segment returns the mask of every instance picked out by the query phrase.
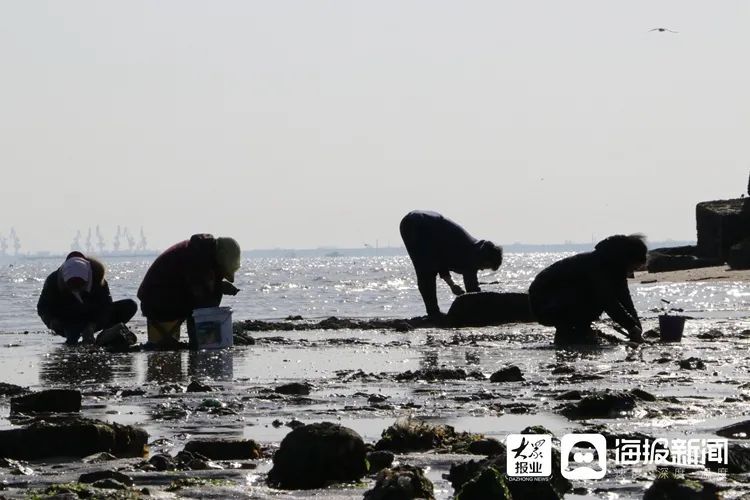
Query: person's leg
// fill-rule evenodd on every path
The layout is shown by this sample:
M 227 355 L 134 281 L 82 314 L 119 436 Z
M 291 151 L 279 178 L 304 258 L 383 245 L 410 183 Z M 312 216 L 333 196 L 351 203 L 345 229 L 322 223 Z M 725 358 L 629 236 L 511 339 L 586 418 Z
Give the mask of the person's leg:
M 589 343 L 593 337 L 591 323 L 600 317 L 602 310 L 592 298 L 584 296 L 576 288 L 570 287 L 543 294 L 537 293 L 531 297 L 532 312 L 536 320 L 541 324 L 555 327 L 555 343 L 561 344 L 582 343 Z
M 101 316 L 102 318 L 97 324 L 97 330 L 103 330 L 120 323 L 125 324 L 136 314 L 138 307 L 135 301 L 131 299 L 124 299 L 122 300 L 116 301 L 106 306 L 106 312 Z

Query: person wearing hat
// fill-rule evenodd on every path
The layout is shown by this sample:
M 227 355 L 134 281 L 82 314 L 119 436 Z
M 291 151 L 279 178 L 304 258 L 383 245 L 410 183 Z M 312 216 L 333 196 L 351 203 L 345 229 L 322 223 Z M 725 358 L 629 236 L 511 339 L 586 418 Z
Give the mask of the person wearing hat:
M 592 325 L 605 311 L 622 333 L 626 333 L 631 341 L 642 342 L 642 326 L 628 287 L 628 277 L 646 264 L 648 251 L 644 236 L 639 234 L 627 235 L 613 235 L 597 243 L 592 251 L 570 256 L 556 262 L 540 272 L 531 283 L 529 290 L 529 298 L 532 314 L 540 324 L 555 327 L 555 344 L 589 344 L 597 341 Z
M 241 252 L 239 245 L 234 239 L 226 237 L 215 238 L 209 234 L 195 234 L 190 239 L 178 243 L 169 248 L 156 258 L 146 273 L 140 286 L 137 295 L 141 302 L 141 311 L 147 319 L 149 342 L 156 345 L 168 346 L 178 342 L 180 325 L 187 320 L 189 339 L 193 345 L 194 324 L 192 314 L 194 309 L 219 306 L 224 295 L 235 295 L 240 291 L 233 284 L 236 271 L 240 268 Z
M 59 335 L 66 337 L 66 344 L 76 344 L 81 337 L 84 343 L 92 343 L 96 332 L 121 323 L 126 323 L 137 313 L 137 303 L 130 298 L 113 302 L 108 284 L 105 278 L 105 269 L 103 264 L 94 258 L 88 257 L 79 252 L 71 252 L 62 265 L 48 276 L 45 282 L 37 304 L 37 312 L 45 325 Z
M 423 299 L 429 318 L 441 320 L 444 316 L 439 307 L 437 298 L 436 279 L 439 275 L 457 296 L 463 294 L 464 290 L 452 280 L 451 271 L 462 275 L 466 292 L 480 292 L 477 274 L 479 270 L 488 269 L 497 270 L 502 263 L 503 248 L 487 240 L 477 240 L 458 224 L 438 213 L 427 211 L 412 211 L 403 218 L 400 224 L 400 232 L 406 248 L 416 271 L 418 288 Z

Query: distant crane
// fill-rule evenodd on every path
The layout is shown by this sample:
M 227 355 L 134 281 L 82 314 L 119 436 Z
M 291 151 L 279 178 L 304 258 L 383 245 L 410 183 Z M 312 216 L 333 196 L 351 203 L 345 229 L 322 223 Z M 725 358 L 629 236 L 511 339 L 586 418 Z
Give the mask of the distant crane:
M 104 239 L 101 232 L 99 225 L 97 225 L 95 230 L 97 241 L 97 246 L 99 251 L 99 255 L 103 255 L 105 246 Z
M 142 251 L 146 251 L 147 246 L 147 242 L 145 234 L 142 226 L 141 225 L 140 232 L 140 240 L 137 247 L 137 250 Z
M 20 240 L 14 228 L 11 228 L 10 232 L 10 236 L 9 236 L 12 243 L 15 255 L 18 256 L 21 247 Z
M 7 239 L 5 236 L 0 235 L 0 255 L 7 255 L 7 250 L 8 246 Z
M 89 254 L 93 253 L 92 234 L 91 228 L 89 227 L 88 229 L 85 247 L 86 253 Z
M 130 233 L 127 227 L 125 227 L 124 230 L 124 237 L 126 238 L 128 246 L 128 253 L 132 253 L 135 246 L 135 240 L 131 234 Z
M 80 238 L 81 240 L 81 231 L 77 230 L 76 234 L 71 244 L 70 249 L 72 251 L 77 251 L 81 249 Z
M 114 252 L 118 252 L 120 247 L 121 229 L 121 228 L 118 224 L 117 228 L 113 243 L 113 250 Z

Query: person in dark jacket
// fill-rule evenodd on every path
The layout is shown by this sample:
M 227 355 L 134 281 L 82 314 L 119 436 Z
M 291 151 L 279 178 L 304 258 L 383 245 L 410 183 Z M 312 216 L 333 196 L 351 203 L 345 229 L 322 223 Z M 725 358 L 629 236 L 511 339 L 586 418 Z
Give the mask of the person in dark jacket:
M 105 269 L 102 263 L 79 252 L 72 252 L 58 269 L 50 274 L 45 281 L 37 306 L 38 314 L 46 326 L 59 335 L 66 337 L 68 344 L 76 344 L 81 336 L 84 343 L 92 343 L 96 332 L 121 323 L 126 323 L 136 314 L 137 306 L 134 300 L 126 299 L 113 302 L 108 284 L 105 278 Z
M 489 241 L 476 239 L 456 223 L 438 213 L 426 211 L 411 211 L 400 222 L 400 232 L 406 248 L 416 271 L 418 288 L 425 304 L 428 316 L 435 319 L 441 319 L 443 315 L 440 310 L 437 298 L 436 279 L 439 275 L 457 296 L 464 293 L 464 289 L 454 283 L 450 273 L 455 272 L 462 275 L 466 293 L 480 291 L 477 275 L 478 270 L 489 269 L 497 270 L 502 263 L 503 252 L 501 247 Z
M 599 242 L 593 251 L 579 254 L 560 260 L 540 272 L 533 281 L 529 289 L 529 297 L 532 313 L 538 322 L 544 325 L 556 327 L 555 342 L 560 343 L 587 343 L 593 339 L 591 324 L 604 312 L 627 333 L 631 341 L 642 342 L 642 328 L 629 291 L 627 278 L 646 263 L 647 249 L 643 235 L 613 235 Z
M 235 272 L 240 268 L 241 249 L 234 239 L 225 237 L 215 238 L 209 234 L 196 234 L 189 239 L 176 244 L 164 251 L 150 266 L 139 288 L 137 295 L 141 302 L 141 309 L 149 324 L 149 341 L 159 344 L 167 344 L 176 341 L 179 336 L 179 326 L 187 319 L 189 337 L 193 328 L 192 315 L 193 309 L 219 306 L 223 295 L 236 295 L 240 290 L 233 285 Z M 160 334 L 152 336 L 152 331 Z

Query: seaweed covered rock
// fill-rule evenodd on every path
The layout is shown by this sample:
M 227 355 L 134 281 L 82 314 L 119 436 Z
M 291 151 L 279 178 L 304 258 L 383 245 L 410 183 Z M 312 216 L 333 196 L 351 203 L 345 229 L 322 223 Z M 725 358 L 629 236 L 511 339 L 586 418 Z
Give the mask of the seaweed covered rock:
M 737 443 L 730 443 L 728 446 L 727 464 L 711 461 L 706 463 L 706 468 L 713 471 L 718 471 L 725 468 L 727 472 L 731 474 L 740 474 L 750 472 L 750 447 Z
M 391 466 L 395 458 L 393 453 L 386 450 L 375 450 L 367 453 L 366 458 L 369 464 L 369 473 L 373 474 Z
M 618 391 L 606 391 L 593 394 L 585 397 L 579 401 L 568 405 L 562 410 L 562 414 L 572 419 L 601 418 L 616 418 L 627 412 L 634 411 L 636 403 L 635 397 L 631 394 Z
M 449 324 L 456 326 L 489 326 L 522 322 L 532 322 L 533 320 L 529 304 L 528 294 L 521 293 L 476 292 L 461 295 L 456 298 L 449 309 L 447 316 Z
M 364 500 L 402 500 L 419 499 L 434 500 L 434 490 L 433 485 L 429 479 L 424 475 L 424 471 L 420 468 L 409 465 L 402 465 L 392 468 L 383 470 L 379 472 L 376 478 L 375 486 L 364 494 Z
M 308 382 L 301 383 L 297 382 L 293 382 L 291 383 L 285 384 L 277 387 L 273 390 L 277 393 L 287 395 L 309 395 L 312 387 Z
M 530 498 L 545 499 L 555 499 L 562 498 L 568 492 L 572 490 L 572 484 L 561 475 L 561 463 L 559 450 L 552 448 L 552 476 L 536 481 L 516 481 L 508 478 L 506 473 L 507 455 L 505 451 L 499 454 L 480 461 L 471 461 L 451 466 L 449 473 L 446 477 L 451 483 L 456 493 L 457 500 L 474 500 L 494 498 L 523 499 Z M 505 496 L 488 496 L 496 494 Z
M 143 457 L 148 438 L 148 433 L 142 429 L 130 426 L 104 422 L 92 419 L 74 418 L 61 418 L 35 422 L 23 428 L 17 428 L 0 431 L 0 456 L 18 459 L 32 460 L 54 457 L 85 457 L 98 452 L 108 452 L 118 457 Z
M 0 382 L 0 397 L 11 396 L 16 396 L 29 393 L 30 391 L 29 389 L 24 387 L 4 382 Z
M 401 381 L 408 381 L 423 380 L 428 381 L 451 380 L 463 380 L 467 378 L 467 374 L 466 371 L 460 368 L 449 368 L 441 367 L 439 368 L 432 368 L 420 369 L 413 371 L 409 370 L 405 372 L 396 375 L 394 380 Z
M 645 500 L 720 500 L 724 497 L 718 492 L 718 488 L 714 485 L 710 483 L 702 483 L 697 481 L 680 478 L 669 477 L 665 478 L 657 478 L 645 492 L 643 498 Z
M 253 440 L 237 440 L 215 439 L 201 439 L 199 440 L 192 440 L 185 444 L 184 450 L 193 453 L 198 453 L 210 459 L 217 460 L 257 459 L 262 457 L 262 451 L 259 445 Z
M 54 413 L 58 412 L 63 413 L 80 412 L 82 398 L 80 390 L 64 389 L 51 389 L 19 396 L 11 398 L 11 413 L 38 413 L 45 412 Z
M 721 428 L 716 431 L 716 434 L 723 437 L 735 439 L 750 439 L 750 420 L 744 421 L 729 425 Z
M 488 499 L 499 500 L 512 500 L 512 498 L 506 480 L 501 473 L 492 467 L 488 467 L 480 472 L 475 476 L 464 484 L 455 497 L 456 500 L 484 500 Z
M 282 441 L 278 450 L 273 457 L 273 466 L 268 475 L 268 483 L 273 487 L 284 489 L 306 489 L 319 488 L 333 482 L 357 481 L 367 473 L 366 448 L 361 436 L 351 429 L 328 422 L 323 422 L 303 426 L 291 431 Z
M 503 368 L 493 373 L 490 378 L 490 382 L 496 383 L 524 381 L 523 375 L 519 367 L 513 365 L 508 367 Z
M 452 426 L 444 425 L 431 425 L 415 419 L 407 418 L 399 418 L 393 425 L 382 432 L 381 439 L 374 445 L 377 450 L 388 450 L 399 453 L 404 453 L 414 451 L 425 451 L 434 449 L 459 453 L 469 453 L 469 444 L 482 438 L 484 436 L 462 432 L 456 432 Z
M 86 484 L 91 484 L 96 483 L 99 481 L 108 479 L 116 481 L 126 486 L 132 487 L 134 483 L 133 479 L 129 476 L 120 472 L 112 470 L 102 470 L 83 474 L 79 477 L 78 482 Z

